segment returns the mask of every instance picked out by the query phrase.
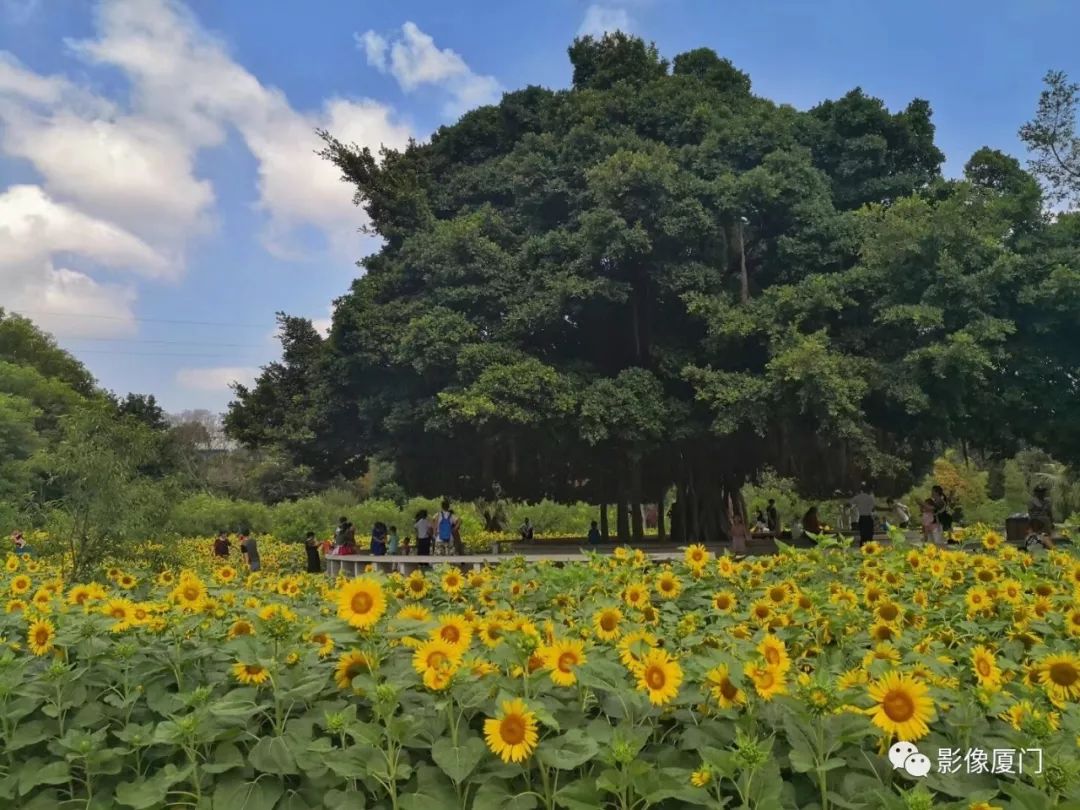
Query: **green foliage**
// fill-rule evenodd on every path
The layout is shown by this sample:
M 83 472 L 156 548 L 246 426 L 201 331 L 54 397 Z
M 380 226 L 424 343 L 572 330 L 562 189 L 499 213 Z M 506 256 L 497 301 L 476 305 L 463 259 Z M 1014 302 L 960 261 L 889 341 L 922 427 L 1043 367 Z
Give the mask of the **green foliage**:
M 74 579 L 86 578 L 106 557 L 123 558 L 127 546 L 160 532 L 159 518 L 166 513 L 171 493 L 168 486 L 145 475 L 141 468 L 155 461 L 158 450 L 158 439 L 145 425 L 131 417 L 119 418 L 103 403 L 82 409 L 61 419 L 61 440 L 34 458 L 34 466 L 44 482 L 45 491 L 54 494 L 41 505 L 46 530 L 65 553 L 65 568 Z
M 1080 102 L 1080 84 L 1070 82 L 1064 71 L 1052 70 L 1045 75 L 1045 87 L 1040 96 L 1035 117 L 1020 128 L 1019 136 L 1034 154 L 1030 162 L 1032 172 L 1044 180 L 1051 198 L 1059 201 L 1069 199 L 1080 203 L 1080 138 L 1076 133 L 1078 106 Z

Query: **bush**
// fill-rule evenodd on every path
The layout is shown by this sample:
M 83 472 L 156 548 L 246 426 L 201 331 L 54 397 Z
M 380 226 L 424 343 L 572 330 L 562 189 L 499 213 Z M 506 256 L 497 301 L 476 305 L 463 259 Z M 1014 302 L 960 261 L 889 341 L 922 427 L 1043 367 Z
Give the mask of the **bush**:
M 183 499 L 172 509 L 166 524 L 169 532 L 186 536 L 211 536 L 222 530 L 234 532 L 246 529 L 258 532 L 269 532 L 273 525 L 270 508 L 260 503 L 204 494 L 196 494 Z

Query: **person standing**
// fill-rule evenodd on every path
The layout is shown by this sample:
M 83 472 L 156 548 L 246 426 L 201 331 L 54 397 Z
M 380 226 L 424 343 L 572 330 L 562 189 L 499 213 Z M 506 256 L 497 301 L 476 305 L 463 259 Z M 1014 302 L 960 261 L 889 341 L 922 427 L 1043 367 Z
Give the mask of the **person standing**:
M 450 505 L 449 500 L 445 499 L 441 502 L 441 507 L 436 517 L 435 522 L 437 530 L 437 539 L 436 554 L 444 556 L 449 554 L 453 538 L 453 513 L 450 509 Z
M 315 532 L 310 531 L 306 534 L 304 542 L 306 555 L 306 571 L 309 573 L 322 573 L 322 566 L 319 551 L 319 544 L 316 538 Z
M 933 499 L 926 499 L 921 506 L 921 523 L 925 542 L 931 542 L 939 546 L 944 545 L 944 537 L 940 523 L 938 521 Z
M 333 545 L 335 548 L 339 548 L 345 545 L 345 539 L 347 531 L 349 525 L 348 520 L 345 516 L 341 516 L 337 527 L 335 528 L 333 538 Z
M 775 500 L 770 498 L 767 505 L 766 512 L 766 522 L 768 531 L 775 535 L 779 535 L 780 529 L 780 522 L 777 509 L 775 505 Z
M 463 556 L 465 552 L 461 530 L 461 519 L 450 509 L 451 516 L 452 538 L 453 551 L 456 555 Z
M 950 509 L 950 504 L 949 499 L 940 485 L 934 485 L 932 488 L 931 500 L 934 504 L 935 516 L 944 536 L 948 536 L 952 529 L 953 521 Z
M 818 507 L 815 505 L 808 508 L 803 517 L 802 526 L 804 532 L 817 535 L 821 533 L 821 524 L 818 512 Z
M 227 533 L 220 530 L 215 540 L 213 546 L 213 552 L 216 557 L 227 558 L 231 549 Z
M 261 564 L 256 537 L 254 531 L 248 536 L 241 535 L 242 540 L 240 544 L 240 549 L 242 554 L 246 559 L 248 565 L 251 572 L 258 572 L 261 568 Z
M 377 556 L 384 556 L 386 553 L 386 543 L 385 541 L 387 530 L 385 523 L 378 521 L 373 526 L 371 537 L 371 554 Z
M 431 556 L 432 525 L 428 519 L 426 510 L 420 510 L 417 514 L 417 519 L 414 525 L 415 534 L 417 542 L 417 554 L 420 556 Z
M 518 531 L 523 542 L 532 542 L 534 535 L 534 530 L 530 522 L 529 518 L 526 517 L 523 524 Z
M 875 527 L 874 514 L 876 507 L 875 498 L 866 482 L 862 482 L 860 489 L 850 501 L 851 506 L 857 515 L 857 526 L 859 534 L 859 547 L 873 540 Z
M 392 556 L 399 554 L 399 549 L 400 539 L 398 533 L 397 527 L 393 525 L 389 527 L 388 544 L 388 554 Z
M 1054 528 L 1054 522 L 1052 504 L 1048 494 L 1048 487 L 1043 484 L 1037 484 L 1034 489 L 1032 497 L 1028 505 L 1028 514 L 1030 529 L 1033 533 L 1041 535 L 1052 535 Z

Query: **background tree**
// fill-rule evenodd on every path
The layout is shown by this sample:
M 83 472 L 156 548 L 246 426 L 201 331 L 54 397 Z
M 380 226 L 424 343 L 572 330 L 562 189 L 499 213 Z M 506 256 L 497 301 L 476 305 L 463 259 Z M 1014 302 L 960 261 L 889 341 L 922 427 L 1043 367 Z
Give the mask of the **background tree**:
M 376 155 L 326 136 L 326 156 L 339 166 L 385 244 L 337 307 L 330 339 L 266 372 L 251 391 L 240 391 L 229 415 L 230 433 L 253 447 L 268 441 L 344 474 L 362 472 L 366 458 L 391 458 L 406 489 L 468 498 L 489 496 L 497 485 L 511 497 L 618 503 L 620 537 L 641 536 L 639 503 L 659 501 L 674 484 L 681 535 L 714 538 L 726 531 L 728 497 L 741 509 L 741 487 L 768 466 L 820 492 L 851 486 L 862 474 L 896 474 L 925 454 L 902 429 L 934 435 L 911 410 L 917 388 L 862 380 L 898 358 L 875 356 L 864 307 L 881 290 L 892 267 L 858 267 L 861 237 L 895 220 L 854 213 L 864 202 L 883 206 L 933 185 L 941 161 L 925 101 L 896 114 L 858 91 L 804 114 L 750 95 L 750 79 L 706 48 L 682 54 L 669 64 L 640 39 L 619 35 L 576 40 L 570 51 L 575 86 L 560 93 L 530 86 L 441 129 L 426 143 Z M 302 398 L 281 397 L 282 379 L 301 380 Z M 913 286 L 894 305 L 916 306 L 924 294 Z M 739 293 L 744 262 L 751 301 L 744 307 Z M 928 222 L 931 201 L 910 212 Z M 272 434 L 287 423 L 295 443 Z M 941 330 L 945 335 L 964 327 L 962 319 Z
M 1070 82 L 1064 71 L 1050 70 L 1044 78 L 1045 87 L 1040 96 L 1035 117 L 1020 128 L 1019 136 L 1033 153 L 1030 163 L 1031 171 L 1045 182 L 1048 197 L 1055 202 L 1070 201 L 1074 204 L 1080 201 L 1080 140 L 1076 132 L 1077 111 L 1080 100 L 1080 84 Z

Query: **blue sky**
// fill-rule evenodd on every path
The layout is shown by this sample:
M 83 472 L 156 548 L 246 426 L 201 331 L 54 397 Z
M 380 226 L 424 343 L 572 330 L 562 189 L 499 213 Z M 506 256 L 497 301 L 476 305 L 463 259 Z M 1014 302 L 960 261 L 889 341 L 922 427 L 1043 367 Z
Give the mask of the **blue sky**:
M 755 93 L 804 108 L 859 86 L 897 109 L 916 96 L 930 100 L 948 174 L 957 174 L 972 151 L 985 144 L 1021 155 L 1015 131 L 1033 112 L 1045 70 L 1056 67 L 1080 79 L 1079 4 L 1061 0 L 871 3 L 848 0 L 545 0 L 539 3 L 324 0 L 318 3 L 133 0 L 0 0 L 0 304 L 24 312 L 48 328 L 111 390 L 154 392 L 168 410 L 225 407 L 230 379 L 245 380 L 276 355 L 273 314 L 277 309 L 323 321 L 356 272 L 355 261 L 378 244 L 356 232 L 363 219 L 331 168 L 314 158 L 314 126 L 327 126 L 349 139 L 373 146 L 422 139 L 469 107 L 526 84 L 566 87 L 571 77 L 565 49 L 578 32 L 620 27 L 653 40 L 667 57 L 708 45 L 751 75 Z

